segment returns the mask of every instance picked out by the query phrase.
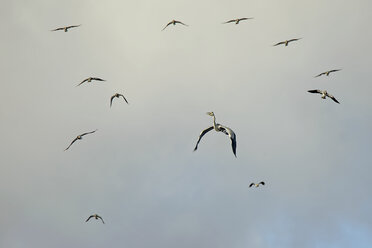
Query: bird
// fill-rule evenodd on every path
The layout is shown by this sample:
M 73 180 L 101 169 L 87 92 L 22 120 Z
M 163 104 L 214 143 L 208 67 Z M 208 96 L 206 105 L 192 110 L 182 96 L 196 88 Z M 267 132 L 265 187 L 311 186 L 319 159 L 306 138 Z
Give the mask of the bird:
M 81 26 L 81 24 L 79 25 L 74 25 L 62 27 L 51 30 L 51 31 L 55 31 L 64 30 L 64 32 L 68 32 L 68 29 L 77 27 Z
M 65 150 L 65 151 L 69 149 L 74 142 L 78 140 L 81 140 L 83 136 L 86 136 L 84 135 L 95 133 L 98 129 L 95 130 L 90 132 L 87 132 L 77 136 L 70 144 Z
M 330 73 L 339 71 L 342 69 L 333 69 L 335 70 L 331 70 L 324 72 L 323 72 L 315 76 L 316 77 L 318 77 L 324 75 L 329 76 L 330 74 Z
M 102 223 L 105 224 L 104 219 L 103 221 L 102 217 L 98 216 L 100 215 L 94 214 L 90 216 L 89 217 L 86 221 L 87 223 L 92 217 L 96 219 L 101 219 Z
M 84 83 L 85 82 L 91 82 L 92 80 L 101 81 L 107 81 L 105 80 L 100 78 L 94 77 L 90 77 L 85 79 L 80 83 L 76 86 L 76 87 Z
M 240 18 L 236 19 L 233 19 L 223 23 L 224 24 L 231 23 L 235 22 L 235 24 L 239 24 L 239 22 L 244 20 L 255 19 L 253 18 Z
M 110 108 L 112 106 L 112 102 L 115 97 L 118 98 L 121 96 L 122 96 L 126 103 L 129 104 L 125 97 L 121 94 L 117 93 L 112 96 L 111 97 L 110 104 Z
M 297 39 L 292 39 L 284 41 L 278 43 L 273 45 L 274 46 L 276 46 L 284 44 L 286 46 L 288 46 L 289 43 L 295 41 L 297 41 L 303 38 L 295 38 Z
M 330 95 L 326 90 L 322 90 L 316 89 L 314 90 L 308 90 L 309 93 L 317 93 L 322 95 L 321 97 L 322 99 L 326 99 L 326 97 L 329 97 L 330 98 L 335 102 L 339 104 L 340 104 L 336 98 L 332 95 Z
M 230 137 L 233 154 L 234 154 L 236 158 L 236 146 L 237 148 L 236 136 L 232 129 L 229 128 L 220 124 L 216 123 L 216 119 L 214 113 L 215 112 L 207 112 L 206 114 L 213 117 L 213 126 L 209 127 L 201 132 L 199 136 L 198 140 L 194 149 L 194 151 L 196 151 L 198 147 L 198 145 L 201 139 L 205 134 L 213 129 L 218 132 L 222 132 Z
M 188 25 L 180 21 L 174 20 L 170 21 L 162 30 L 162 31 L 168 27 L 168 26 L 172 24 L 175 25 L 178 23 L 184 25 L 184 26 L 188 26 Z
M 260 184 L 265 185 L 265 182 L 261 181 L 263 182 L 257 183 L 259 184 L 253 183 L 252 182 L 249 186 L 249 187 L 256 186 L 254 187 L 259 187 Z

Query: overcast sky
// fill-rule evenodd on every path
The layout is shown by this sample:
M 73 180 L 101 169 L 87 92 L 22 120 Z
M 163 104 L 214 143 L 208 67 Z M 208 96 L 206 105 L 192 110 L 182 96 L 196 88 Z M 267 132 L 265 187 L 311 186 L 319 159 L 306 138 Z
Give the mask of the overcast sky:
M 0 247 L 17 248 L 64 247 L 190 248 L 297 247 L 370 247 L 372 242 L 372 153 L 372 110 L 370 70 L 372 58 L 371 0 L 319 0 L 265 0 L 199 1 L 181 0 L 151 1 L 2 0 L 0 11 L 0 70 L 1 74 L 0 95 L 1 140 L 0 145 Z M 200 132 L 211 125 L 212 119 L 206 111 L 214 111 L 218 122 L 232 128 L 237 136 L 237 159 L 233 155 L 228 137 L 213 131 L 204 136 L 197 151 L 192 152 Z M 312 89 L 326 89 L 339 100 L 339 104 L 306 91 Z M 95 129 L 99 131 L 73 144 L 68 151 L 63 151 L 77 135 Z M 255 17 L 238 25 L 221 23 L 238 17 Z M 76 85 L 89 76 L 100 77 L 108 81 Z M 303 38 L 287 47 L 271 45 L 290 38 Z M 83 24 L 66 32 L 49 32 L 55 27 Z M 110 108 L 110 96 L 117 92 L 124 94 L 130 104 L 116 98 Z M 332 69 L 343 69 L 327 77 L 313 78 L 317 74 Z M 92 219 L 85 224 L 86 217 L 95 213 L 101 215 L 107 224 Z M 180 20 L 190 26 L 177 25 L 162 29 L 172 19 Z M 266 181 L 266 186 L 249 189 L 250 182 Z

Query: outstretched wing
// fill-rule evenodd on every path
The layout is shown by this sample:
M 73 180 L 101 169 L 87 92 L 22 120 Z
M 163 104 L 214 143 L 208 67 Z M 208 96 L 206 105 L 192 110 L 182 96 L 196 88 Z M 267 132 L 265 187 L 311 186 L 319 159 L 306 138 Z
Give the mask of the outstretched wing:
M 333 69 L 335 70 L 330 70 L 329 73 L 340 71 L 342 69 Z
M 248 186 L 251 187 L 256 184 L 254 183 L 252 183 Z
M 102 217 L 98 216 L 96 217 L 102 220 L 101 221 L 103 222 L 104 225 L 105 223 Z
M 110 104 L 110 108 L 112 106 L 112 102 L 113 100 L 116 96 L 117 95 L 113 95 L 112 97 L 111 95 Z
M 89 78 L 86 79 L 85 79 L 80 83 L 79 83 L 76 87 L 80 85 L 89 80 Z
M 173 23 L 173 21 L 169 22 L 162 30 L 162 31 L 168 27 L 169 25 Z
M 232 150 L 236 158 L 236 147 L 237 145 L 236 140 L 236 136 L 232 129 L 228 128 L 228 127 L 220 125 L 221 131 L 230 137 L 231 142 Z
M 129 104 L 126 98 L 121 94 L 118 95 L 122 97 L 123 97 L 123 98 L 127 104 Z
M 198 140 L 194 149 L 194 151 L 196 151 L 198 147 L 198 145 L 201 139 L 205 134 L 213 129 L 213 126 L 210 127 L 202 131 L 199 136 Z
M 94 77 L 90 80 L 102 81 L 106 81 L 104 79 Z
M 291 39 L 287 41 L 289 42 L 297 41 L 303 38 L 295 38 L 297 39 Z
M 258 183 L 264 185 L 265 185 L 265 182 L 261 181 L 263 182 Z
M 340 104 L 336 98 L 334 96 L 327 93 L 327 96 L 333 100 L 335 102 L 339 104 Z
M 94 217 L 92 214 L 91 217 L 90 215 L 86 221 L 87 222 L 93 217 Z
M 236 19 L 232 19 L 232 20 L 227 21 L 222 24 L 225 24 L 235 22 L 236 22 Z
M 325 72 L 323 72 L 319 74 L 314 77 L 317 77 L 321 76 L 327 73 Z
M 67 29 L 72 28 L 73 28 L 81 26 L 81 24 L 79 25 L 73 25 L 66 27 Z
M 315 93 L 322 94 L 322 92 L 318 89 L 314 90 L 308 90 L 309 93 Z
M 180 21 L 175 21 L 175 23 L 178 23 L 184 25 L 184 26 L 188 26 L 188 25 Z
M 64 27 L 59 27 L 61 28 L 57 28 L 49 31 L 55 31 L 64 30 Z
M 278 46 L 279 45 L 287 43 L 284 41 L 277 43 L 272 46 Z
M 79 139 L 76 137 L 64 151 L 68 150 L 75 141 Z
M 91 134 L 97 131 L 98 129 L 95 130 L 90 132 L 87 132 L 80 135 L 81 137 L 87 135 L 87 134 Z
M 251 19 L 254 19 L 252 18 L 239 18 L 239 21 Z

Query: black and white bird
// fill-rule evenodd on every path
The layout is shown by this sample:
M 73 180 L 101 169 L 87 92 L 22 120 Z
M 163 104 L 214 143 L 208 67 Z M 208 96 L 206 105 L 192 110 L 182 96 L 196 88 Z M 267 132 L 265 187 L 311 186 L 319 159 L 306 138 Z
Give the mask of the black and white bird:
M 90 134 L 95 133 L 98 129 L 95 130 L 90 132 L 87 132 L 77 136 L 70 144 L 65 150 L 65 151 L 69 149 L 73 143 L 75 143 L 77 140 L 81 140 L 83 136 Z
M 249 187 L 256 186 L 254 187 L 259 187 L 260 183 L 261 185 L 265 185 L 265 182 L 261 181 L 263 182 L 257 183 L 259 184 L 253 183 L 252 182 L 249 186 Z
M 338 100 L 332 95 L 330 95 L 326 90 L 322 90 L 317 89 L 313 90 L 308 90 L 309 93 L 315 93 L 323 95 L 321 97 L 322 99 L 326 99 L 326 97 L 329 97 L 330 98 L 335 102 L 339 104 Z
M 85 221 L 87 222 L 92 218 L 94 218 L 98 220 L 99 219 L 101 219 L 102 223 L 105 224 L 104 219 L 103 221 L 102 217 L 98 216 L 100 215 L 94 214 L 90 216 L 89 216 L 87 220 Z
M 188 26 L 188 25 L 180 21 L 174 20 L 170 21 L 162 30 L 162 31 L 168 27 L 168 26 L 172 24 L 175 25 L 178 23 L 184 25 L 184 26 Z
M 336 72 L 342 70 L 340 69 L 333 69 L 335 70 L 331 70 L 324 72 L 323 72 L 315 76 L 315 77 L 319 77 L 323 75 L 329 76 L 330 74 L 331 73 Z
M 212 112 L 207 112 L 207 116 L 208 115 L 213 117 L 213 126 L 209 127 L 201 132 L 199 136 L 198 140 L 194 149 L 194 151 L 196 151 L 198 147 L 198 145 L 201 139 L 205 134 L 214 129 L 217 132 L 223 132 L 224 134 L 228 135 L 231 141 L 231 144 L 233 153 L 235 156 L 236 158 L 236 146 L 237 148 L 236 136 L 232 129 L 229 128 L 220 124 L 216 123 L 216 119 L 214 113 Z
M 68 29 L 73 28 L 75 28 L 81 26 L 81 24 L 79 25 L 74 25 L 62 27 L 51 30 L 51 31 L 55 31 L 64 30 L 64 32 L 68 32 Z
M 112 104 L 114 98 L 119 98 L 120 96 L 123 97 L 123 98 L 127 104 L 129 104 L 125 97 L 124 96 L 124 95 L 117 93 L 112 96 L 111 97 L 110 102 L 110 106 L 111 108 Z
M 280 42 L 273 45 L 274 46 L 276 46 L 284 44 L 285 46 L 289 46 L 287 45 L 291 42 L 297 41 L 303 38 L 295 38 L 297 39 L 292 39 Z
M 94 80 L 97 81 L 107 81 L 105 80 L 100 78 L 94 77 L 90 77 L 85 79 L 83 81 L 77 85 L 78 86 L 86 82 L 90 82 Z
M 233 19 L 223 23 L 223 24 L 232 23 L 239 24 L 239 22 L 244 20 L 255 19 L 253 18 L 240 18 L 236 19 Z

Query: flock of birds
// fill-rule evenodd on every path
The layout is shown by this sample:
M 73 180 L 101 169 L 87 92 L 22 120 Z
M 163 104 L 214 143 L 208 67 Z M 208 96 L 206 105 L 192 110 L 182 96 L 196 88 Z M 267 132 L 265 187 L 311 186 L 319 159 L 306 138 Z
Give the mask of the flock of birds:
M 236 135 L 234 131 L 230 128 L 226 126 L 216 123 L 216 118 L 214 112 L 207 112 L 207 115 L 213 117 L 213 122 L 211 126 L 203 130 L 200 134 L 197 141 L 194 151 L 196 151 L 201 140 L 203 136 L 212 130 L 223 133 L 229 137 L 231 142 L 232 152 L 236 158 L 236 152 L 237 144 Z M 330 98 L 335 102 L 339 104 L 339 101 L 332 95 L 327 92 L 327 90 L 313 89 L 315 90 L 308 90 L 309 93 L 321 94 L 322 99 Z M 65 150 L 66 152 L 77 140 L 81 140 L 83 136 L 94 133 L 98 130 L 87 132 L 79 135 L 73 140 Z M 97 77 L 88 77 L 81 82 L 75 86 L 79 86 L 85 83 L 89 83 L 93 81 L 107 81 Z M 281 45 L 288 46 L 291 42 L 295 42 L 300 40 L 303 38 L 295 38 L 276 43 L 272 46 L 277 46 Z M 82 26 L 81 25 L 74 25 L 56 28 L 50 31 L 61 31 L 68 32 L 68 30 L 72 28 L 76 28 Z M 224 24 L 233 23 L 238 24 L 242 21 L 253 19 L 252 17 L 248 18 L 242 18 L 232 19 L 228 21 L 221 23 Z M 127 104 L 129 104 L 127 100 L 123 94 L 116 93 L 110 97 L 110 108 L 114 99 L 122 97 Z M 173 20 L 166 24 L 166 25 L 161 31 L 165 30 L 168 26 L 173 25 L 180 24 L 184 26 L 189 26 L 181 21 Z M 341 70 L 342 69 L 334 69 L 328 71 L 322 72 L 314 77 L 329 76 L 330 74 Z M 88 217 L 87 222 L 92 218 L 101 220 L 103 224 L 105 223 L 102 217 L 97 214 L 93 214 Z M 258 187 L 261 185 L 265 186 L 265 182 L 261 181 L 262 182 L 256 183 L 252 182 L 248 187 Z

